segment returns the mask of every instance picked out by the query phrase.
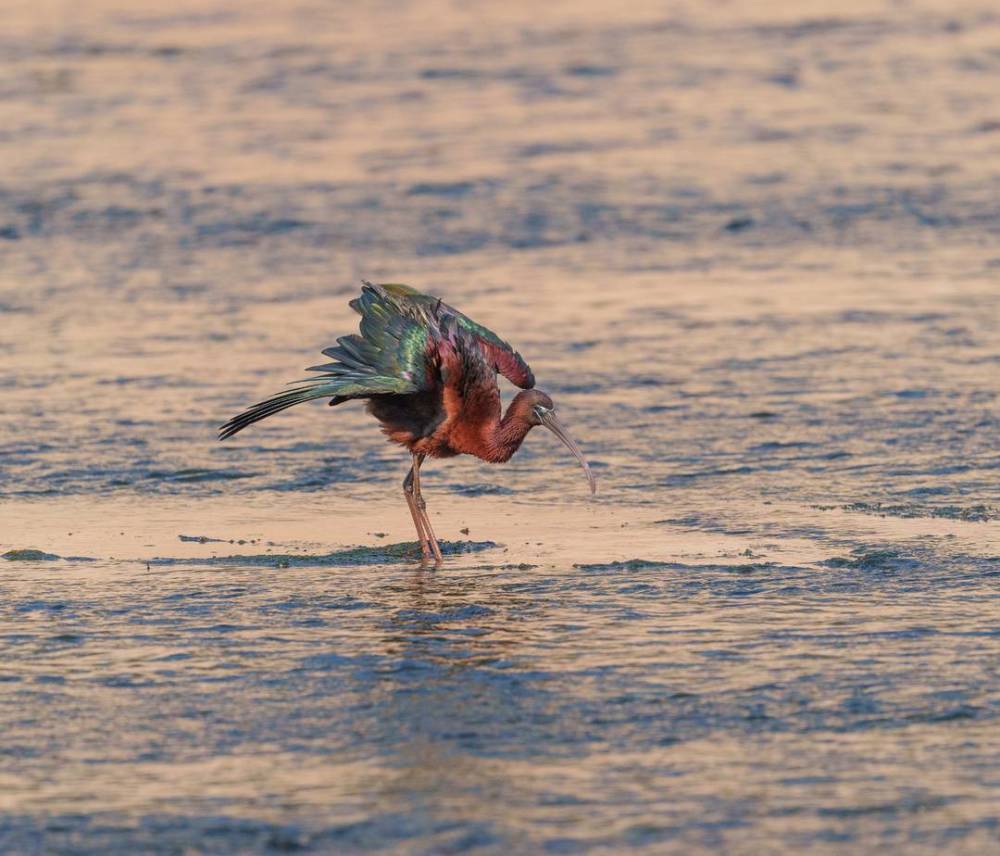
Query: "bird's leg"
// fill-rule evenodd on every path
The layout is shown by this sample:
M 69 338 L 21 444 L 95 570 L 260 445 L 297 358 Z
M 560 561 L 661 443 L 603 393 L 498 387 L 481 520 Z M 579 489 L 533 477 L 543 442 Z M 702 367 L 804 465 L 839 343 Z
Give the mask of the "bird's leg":
M 417 506 L 414 488 L 414 480 L 416 469 L 416 455 L 414 455 L 414 463 L 403 482 L 404 494 L 415 526 L 424 559 L 431 558 L 431 550 L 424 529 L 422 516 Z
M 413 484 L 416 506 L 421 515 L 426 535 L 437 563 L 442 563 L 443 557 L 439 544 L 434 534 L 426 509 L 426 505 L 421 492 L 419 470 L 425 456 L 422 452 L 414 455 L 414 464 L 412 469 L 413 477 Z

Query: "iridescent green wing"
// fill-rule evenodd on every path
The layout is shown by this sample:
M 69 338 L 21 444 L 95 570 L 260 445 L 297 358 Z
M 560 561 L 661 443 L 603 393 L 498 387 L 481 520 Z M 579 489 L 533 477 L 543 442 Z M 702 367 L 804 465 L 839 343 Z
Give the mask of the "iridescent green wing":
M 427 373 L 428 346 L 439 332 L 429 320 L 413 313 L 393 295 L 377 287 L 365 284 L 361 296 L 350 302 L 350 306 L 361 315 L 360 333 L 338 338 L 336 346 L 323 350 L 324 354 L 335 361 L 307 369 L 322 373 L 316 380 L 336 381 L 340 386 L 339 396 L 352 397 L 388 393 L 406 394 L 426 390 L 433 384 Z
M 492 366 L 512 383 L 524 389 L 533 388 L 535 381 L 531 369 L 519 354 L 506 342 L 490 330 L 436 297 L 424 294 L 404 284 L 386 283 L 375 286 L 365 282 L 366 288 L 377 288 L 396 300 L 398 305 L 411 305 L 432 323 L 439 322 L 446 316 L 451 316 L 460 327 L 474 337 L 484 357 Z
M 350 399 L 386 394 L 410 394 L 427 388 L 428 383 L 425 354 L 431 334 L 430 329 L 395 305 L 393 300 L 366 288 L 361 297 L 350 304 L 362 314 L 361 335 L 340 337 L 337 346 L 322 351 L 334 362 L 309 368 L 319 375 L 291 384 L 292 388 L 265 399 L 229 420 L 220 430 L 220 439 L 226 439 L 251 424 L 297 404 L 314 399 L 329 398 L 331 406 Z

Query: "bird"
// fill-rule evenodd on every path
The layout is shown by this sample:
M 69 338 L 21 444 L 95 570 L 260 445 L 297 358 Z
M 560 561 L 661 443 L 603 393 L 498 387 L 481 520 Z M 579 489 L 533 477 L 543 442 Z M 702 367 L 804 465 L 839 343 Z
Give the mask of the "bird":
M 420 545 L 422 560 L 441 564 L 443 557 L 422 497 L 420 470 L 425 458 L 448 458 L 467 453 L 490 463 L 506 463 L 519 448 L 530 430 L 540 424 L 555 434 L 581 464 L 593 495 L 597 484 L 586 458 L 556 416 L 553 398 L 535 386 L 535 378 L 528 364 L 507 342 L 440 299 L 400 283 L 373 283 L 362 279 L 361 295 L 348 303 L 360 316 L 359 334 L 338 337 L 336 345 L 321 351 L 333 361 L 305 369 L 316 374 L 244 410 L 219 428 L 219 440 L 228 439 L 250 425 L 302 402 L 329 397 L 330 407 L 361 398 L 389 440 L 410 450 L 411 465 L 402 487 Z M 521 389 L 502 414 L 498 374 Z

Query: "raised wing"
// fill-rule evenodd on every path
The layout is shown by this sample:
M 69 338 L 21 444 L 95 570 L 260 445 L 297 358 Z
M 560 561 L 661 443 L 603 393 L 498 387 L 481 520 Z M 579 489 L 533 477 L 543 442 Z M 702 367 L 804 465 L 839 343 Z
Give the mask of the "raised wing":
M 406 285 L 390 283 L 374 285 L 365 281 L 365 288 L 377 289 L 394 298 L 401 304 L 408 304 L 423 315 L 439 324 L 445 316 L 454 317 L 456 324 L 475 338 L 484 356 L 493 368 L 515 385 L 523 389 L 534 388 L 535 381 L 532 371 L 526 362 L 509 344 L 483 325 L 477 323 L 439 298 L 424 294 Z M 359 299 L 350 304 L 359 311 L 358 307 Z
M 335 361 L 308 368 L 332 378 L 349 378 L 366 387 L 375 379 L 389 379 L 402 388 L 387 390 L 393 392 L 415 392 L 428 389 L 435 380 L 428 377 L 428 347 L 442 334 L 431 320 L 411 312 L 391 295 L 366 284 L 360 297 L 350 301 L 350 306 L 361 315 L 360 333 L 338 338 L 336 345 L 321 352 Z
M 220 428 L 220 439 L 226 439 L 251 424 L 297 404 L 313 399 L 330 398 L 331 406 L 353 398 L 366 398 L 374 395 L 415 393 L 428 387 L 426 352 L 432 330 L 405 314 L 397 311 L 374 291 L 352 302 L 352 306 L 362 301 L 362 308 L 355 306 L 362 313 L 361 334 L 341 337 L 337 345 L 322 351 L 334 362 L 309 368 L 320 375 L 293 383 L 293 388 L 274 395 L 254 405 L 231 419 Z
M 220 439 L 226 439 L 251 424 L 301 402 L 329 397 L 331 406 L 350 399 L 389 394 L 403 395 L 431 390 L 440 383 L 440 354 L 446 345 L 461 354 L 466 365 L 499 372 L 518 387 L 529 388 L 534 385 L 534 377 L 524 360 L 506 343 L 489 330 L 436 298 L 399 284 L 377 285 L 365 282 L 360 296 L 349 303 L 361 316 L 360 333 L 338 338 L 337 345 L 323 351 L 333 362 L 310 367 L 318 376 L 296 382 L 293 387 L 256 404 L 227 422 L 220 430 Z

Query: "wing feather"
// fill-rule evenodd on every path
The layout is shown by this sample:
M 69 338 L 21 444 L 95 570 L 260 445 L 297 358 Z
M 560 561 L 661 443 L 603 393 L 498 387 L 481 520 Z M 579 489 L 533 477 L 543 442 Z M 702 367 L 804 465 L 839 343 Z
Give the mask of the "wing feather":
M 439 355 L 446 347 L 458 351 L 471 376 L 482 371 L 499 372 L 518 387 L 529 388 L 534 385 L 534 377 L 529 367 L 516 351 L 493 333 L 437 298 L 400 284 L 373 284 L 365 281 L 360 295 L 348 304 L 361 315 L 360 333 L 338 338 L 337 343 L 321 352 L 332 361 L 306 369 L 319 375 L 295 383 L 293 388 L 267 398 L 227 422 L 220 430 L 220 440 L 229 437 L 253 423 L 304 401 L 329 397 L 332 405 L 351 399 L 390 394 L 403 395 L 429 391 L 441 384 Z
M 425 294 L 403 284 L 389 283 L 376 285 L 365 281 L 363 292 L 370 289 L 391 300 L 398 306 L 409 307 L 409 311 L 438 325 L 447 316 L 454 318 L 458 326 L 474 337 L 484 357 L 492 367 L 516 386 L 525 389 L 534 387 L 535 380 L 530 367 L 517 351 L 488 328 L 474 321 L 455 308 L 443 302 L 441 298 Z M 352 308 L 364 314 L 364 293 L 363 296 L 351 302 Z

